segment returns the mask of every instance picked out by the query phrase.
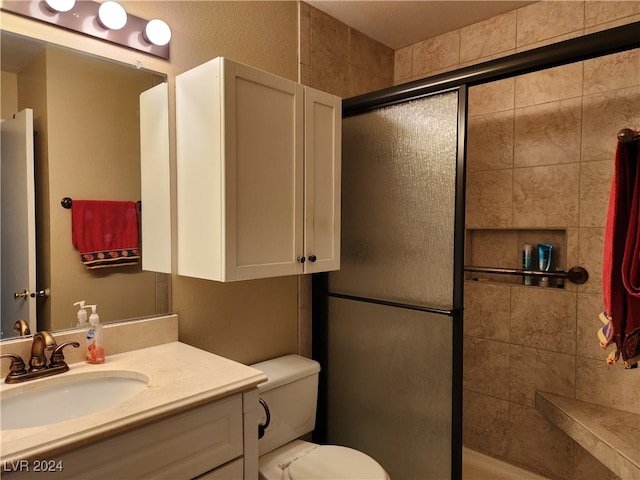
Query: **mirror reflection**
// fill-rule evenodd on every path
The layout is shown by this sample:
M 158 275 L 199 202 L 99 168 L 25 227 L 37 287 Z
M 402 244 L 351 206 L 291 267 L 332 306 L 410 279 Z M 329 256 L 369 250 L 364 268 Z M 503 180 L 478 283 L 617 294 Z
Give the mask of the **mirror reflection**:
M 14 324 L 22 318 L 28 322 L 32 330 L 58 330 L 75 327 L 77 307 L 74 303 L 83 300 L 88 304 L 96 304 L 103 323 L 139 318 L 168 312 L 168 275 L 142 271 L 140 264 L 88 270 L 81 261 L 79 253 L 72 243 L 71 210 L 62 207 L 61 199 L 140 201 L 139 94 L 166 80 L 162 75 L 2 31 L 0 40 L 2 65 L 1 114 L 3 120 L 2 181 L 2 266 L 1 339 L 15 337 Z M 9 158 L 29 149 L 29 128 L 33 128 L 32 139 L 33 160 L 17 160 L 18 167 L 9 170 Z M 16 149 L 5 149 L 6 139 L 18 137 Z M 9 232 L 25 232 L 23 236 L 9 236 Z M 33 202 L 33 214 L 29 213 L 29 202 Z M 28 116 L 32 116 L 33 127 L 29 127 Z M 24 269 L 26 273 L 20 279 L 18 273 Z M 13 126 L 14 121 L 23 122 L 17 127 Z M 35 237 L 29 248 L 29 236 Z M 9 194 L 19 197 L 9 201 Z M 29 276 L 29 265 L 35 271 Z M 20 138 L 15 130 L 22 131 Z

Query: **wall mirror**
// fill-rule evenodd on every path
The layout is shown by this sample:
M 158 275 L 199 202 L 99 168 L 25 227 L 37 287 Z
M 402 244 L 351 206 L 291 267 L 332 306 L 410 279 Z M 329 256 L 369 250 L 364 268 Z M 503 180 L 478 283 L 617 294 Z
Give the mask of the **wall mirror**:
M 32 306 L 36 319 L 29 322 L 39 330 L 56 331 L 76 327 L 76 308 L 73 303 L 82 300 L 96 305 L 103 323 L 148 317 L 168 313 L 170 278 L 168 274 L 143 271 L 142 264 L 89 270 L 82 263 L 71 238 L 71 210 L 60 205 L 63 198 L 95 200 L 141 200 L 139 94 L 167 81 L 164 75 L 5 31 L 0 31 L 2 83 L 1 98 L 3 125 L 21 112 L 32 112 L 34 136 L 33 141 L 34 217 L 30 220 L 20 207 L 10 212 L 5 196 L 16 185 L 24 181 L 5 168 L 9 154 L 3 149 L 1 178 L 2 182 L 2 330 L 0 339 L 14 338 L 19 334 L 12 328 L 19 318 L 13 306 L 21 303 Z M 9 272 L 5 271 L 10 258 L 24 257 L 35 265 L 35 287 L 10 283 L 17 267 L 11 265 Z M 21 228 L 35 231 L 35 245 L 11 245 L 8 234 Z M 13 295 L 27 291 L 26 295 L 15 300 Z M 10 226 L 8 221 L 17 222 L 16 227 Z M 145 214 L 143 201 L 141 216 Z

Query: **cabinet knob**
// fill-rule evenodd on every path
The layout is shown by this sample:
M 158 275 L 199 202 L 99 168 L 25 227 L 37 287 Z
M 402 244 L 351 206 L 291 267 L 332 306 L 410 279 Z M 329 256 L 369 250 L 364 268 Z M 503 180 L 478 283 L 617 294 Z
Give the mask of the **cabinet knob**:
M 304 263 L 306 260 L 307 259 L 303 256 L 299 257 L 297 257 L 297 261 L 301 263 Z
M 311 262 L 315 262 L 317 259 L 318 258 L 314 255 L 310 255 L 309 257 L 309 261 Z

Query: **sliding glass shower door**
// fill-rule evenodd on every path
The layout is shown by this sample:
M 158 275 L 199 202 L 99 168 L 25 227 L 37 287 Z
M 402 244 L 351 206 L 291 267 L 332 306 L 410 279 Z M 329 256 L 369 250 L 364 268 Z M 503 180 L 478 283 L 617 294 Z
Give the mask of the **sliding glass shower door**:
M 454 445 L 460 443 L 459 425 L 460 405 L 455 369 L 455 337 L 461 335 L 461 281 L 456 274 L 456 262 L 461 255 L 458 203 L 460 179 L 463 173 L 459 142 L 465 90 L 456 89 L 346 117 L 343 122 L 342 251 L 341 270 L 329 274 L 326 280 L 326 296 L 321 359 L 325 370 L 323 397 L 326 414 L 326 441 L 360 449 L 378 460 L 393 479 L 452 479 Z

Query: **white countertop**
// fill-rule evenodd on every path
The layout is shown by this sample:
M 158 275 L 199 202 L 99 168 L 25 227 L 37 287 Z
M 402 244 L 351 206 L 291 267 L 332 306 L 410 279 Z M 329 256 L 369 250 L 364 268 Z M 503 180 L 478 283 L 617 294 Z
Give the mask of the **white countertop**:
M 82 362 L 70 364 L 70 371 L 54 376 L 11 385 L 2 382 L 0 392 L 33 388 L 40 382 L 63 378 L 73 380 L 72 375 L 78 374 L 102 376 L 115 371 L 136 372 L 149 379 L 147 389 L 122 403 L 95 413 L 62 422 L 29 428 L 1 431 L 1 462 L 7 462 L 40 458 L 48 458 L 81 445 L 86 445 L 93 439 L 104 438 L 150 422 L 162 417 L 237 393 L 250 390 L 266 380 L 266 375 L 258 370 L 179 342 L 173 342 L 106 357 L 105 364 L 93 365 Z

